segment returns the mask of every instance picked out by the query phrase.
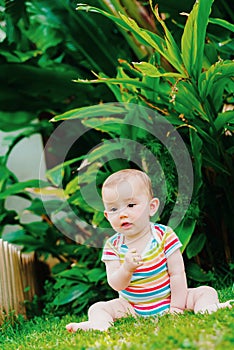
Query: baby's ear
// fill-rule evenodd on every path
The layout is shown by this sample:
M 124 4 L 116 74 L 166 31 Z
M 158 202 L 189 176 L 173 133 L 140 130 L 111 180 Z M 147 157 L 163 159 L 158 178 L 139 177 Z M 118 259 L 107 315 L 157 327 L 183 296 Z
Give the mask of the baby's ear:
M 157 211 L 159 207 L 160 203 L 159 199 L 157 198 L 153 198 L 150 202 L 150 216 L 153 216 Z
M 107 220 L 109 221 L 108 216 L 108 215 L 107 211 L 104 211 L 104 215 Z

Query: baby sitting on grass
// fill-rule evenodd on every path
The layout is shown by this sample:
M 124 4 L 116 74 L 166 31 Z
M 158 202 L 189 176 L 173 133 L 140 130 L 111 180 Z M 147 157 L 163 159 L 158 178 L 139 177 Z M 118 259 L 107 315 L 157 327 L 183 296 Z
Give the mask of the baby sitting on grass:
M 108 239 L 104 247 L 102 259 L 106 266 L 107 277 L 109 285 L 115 290 L 119 292 L 119 298 L 103 302 L 97 302 L 88 309 L 88 321 L 68 324 L 65 328 L 70 332 L 75 332 L 79 329 L 86 330 L 96 330 L 105 331 L 112 326 L 115 320 L 130 315 L 135 316 L 148 316 L 161 315 L 167 312 L 174 313 L 181 313 L 185 310 L 192 310 L 196 313 L 211 313 L 220 308 L 232 307 L 232 300 L 223 303 L 219 301 L 216 290 L 208 286 L 203 286 L 196 288 L 188 288 L 182 255 L 180 250 L 181 244 L 178 238 L 171 228 L 160 224 L 151 223 L 150 218 L 157 212 L 159 205 L 159 199 L 153 197 L 151 181 L 145 172 L 132 169 L 127 169 L 116 172 L 107 178 L 102 187 L 102 197 L 105 209 L 104 214 L 116 233 Z

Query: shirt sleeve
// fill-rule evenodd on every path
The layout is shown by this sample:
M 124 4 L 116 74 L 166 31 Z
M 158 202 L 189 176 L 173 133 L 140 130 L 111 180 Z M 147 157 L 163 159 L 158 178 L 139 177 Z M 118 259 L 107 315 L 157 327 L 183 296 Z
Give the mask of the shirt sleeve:
M 104 262 L 106 261 L 115 260 L 119 260 L 120 258 L 117 248 L 113 243 L 113 239 L 111 238 L 109 238 L 106 242 L 103 249 L 102 256 L 101 260 Z
M 167 227 L 166 231 L 163 238 L 164 242 L 164 252 L 166 257 L 168 257 L 174 252 L 182 246 L 181 242 L 180 242 L 178 237 L 174 231 L 169 227 Z

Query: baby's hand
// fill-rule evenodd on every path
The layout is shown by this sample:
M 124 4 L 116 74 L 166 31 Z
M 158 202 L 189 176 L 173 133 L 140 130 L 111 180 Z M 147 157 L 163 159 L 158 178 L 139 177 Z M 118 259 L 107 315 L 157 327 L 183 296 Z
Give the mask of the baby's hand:
M 127 270 L 131 272 L 135 271 L 136 269 L 144 264 L 142 258 L 140 254 L 138 254 L 136 249 L 134 248 L 133 248 L 125 255 L 124 266 L 126 269 Z
M 170 313 L 179 314 L 183 313 L 184 311 L 184 310 L 179 308 L 173 307 L 171 305 L 170 309 Z

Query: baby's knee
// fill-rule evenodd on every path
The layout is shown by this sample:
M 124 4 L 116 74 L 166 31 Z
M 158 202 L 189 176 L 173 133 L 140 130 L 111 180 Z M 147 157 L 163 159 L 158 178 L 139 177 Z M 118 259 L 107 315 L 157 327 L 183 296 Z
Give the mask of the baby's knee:
M 217 291 L 213 288 L 209 286 L 199 286 L 201 287 L 194 288 L 193 291 L 194 291 L 193 304 L 195 308 L 199 305 L 202 304 L 209 304 L 214 303 L 218 301 L 218 295 Z
M 90 314 L 98 312 L 106 311 L 106 303 L 105 301 L 101 301 L 96 303 L 92 305 L 91 305 L 88 311 L 88 315 L 92 315 Z
M 189 289 L 188 292 L 186 306 L 187 309 L 195 310 L 196 306 L 203 303 L 206 304 L 214 303 L 218 301 L 218 295 L 217 291 L 213 288 L 209 286 L 199 286 L 201 287 L 193 288 Z
M 217 292 L 213 287 L 207 286 L 201 286 L 197 288 L 200 295 L 207 295 L 211 297 L 216 298 L 218 297 L 218 293 Z

